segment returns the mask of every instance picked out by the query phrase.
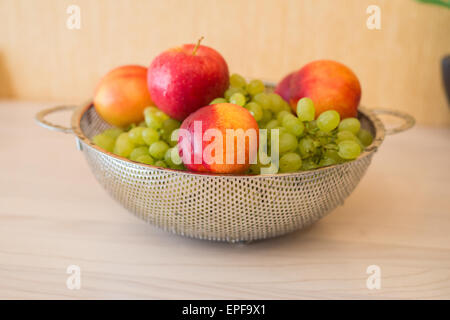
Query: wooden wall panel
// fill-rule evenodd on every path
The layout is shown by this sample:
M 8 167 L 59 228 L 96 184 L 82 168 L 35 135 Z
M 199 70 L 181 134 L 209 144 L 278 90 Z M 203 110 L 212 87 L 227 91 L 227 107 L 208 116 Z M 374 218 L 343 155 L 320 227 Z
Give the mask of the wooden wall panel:
M 214 47 L 223 54 L 232 70 L 248 76 L 277 81 L 286 73 L 314 59 L 326 58 L 338 60 L 350 66 L 360 78 L 363 89 L 362 104 L 372 107 L 389 107 L 410 112 L 423 124 L 450 125 L 450 113 L 443 89 L 440 71 L 440 60 L 446 54 L 450 54 L 450 10 L 442 7 L 422 4 L 412 0 L 221 0 L 177 0 L 134 1 L 122 0 L 0 0 L 0 98 L 50 100 L 80 103 L 89 98 L 98 79 L 111 68 L 119 65 L 133 63 L 148 65 L 154 56 L 169 47 L 188 42 L 194 42 L 201 36 L 205 36 L 204 44 Z M 81 30 L 66 29 L 67 8 L 71 3 L 81 7 Z M 373 3 L 381 8 L 381 30 L 368 30 L 366 8 Z

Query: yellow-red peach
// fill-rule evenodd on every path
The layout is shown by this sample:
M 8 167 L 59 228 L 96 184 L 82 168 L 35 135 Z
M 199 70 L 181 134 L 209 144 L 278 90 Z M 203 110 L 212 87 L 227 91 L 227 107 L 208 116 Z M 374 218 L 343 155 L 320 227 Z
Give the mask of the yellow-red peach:
M 257 123 L 249 111 L 242 107 L 234 104 L 226 103 L 220 103 L 201 108 L 194 112 L 184 120 L 180 128 L 178 144 L 180 156 L 183 160 L 184 165 L 190 170 L 199 172 L 220 173 L 230 173 L 237 174 L 246 172 L 249 168 L 252 161 L 256 159 L 256 155 L 258 147 L 259 133 L 259 129 Z M 214 156 L 208 160 L 208 155 Z
M 341 118 L 354 117 L 357 115 L 357 110 L 361 96 L 361 88 L 359 80 L 353 72 L 346 66 L 338 62 L 329 60 L 319 60 L 309 63 L 296 72 L 285 77 L 277 87 L 276 92 L 282 93 L 284 98 L 288 100 L 295 113 L 298 100 L 304 97 L 308 97 L 313 100 L 316 110 L 316 117 L 326 110 L 335 110 L 340 113 Z M 285 89 L 289 86 L 289 90 Z
M 147 86 L 147 68 L 135 65 L 129 65 L 116 68 L 112 70 L 103 77 L 97 86 L 94 96 L 94 105 L 97 112 L 105 121 L 112 125 L 119 127 L 125 127 L 133 123 L 138 123 L 144 120 L 143 110 L 147 107 L 153 105 Z

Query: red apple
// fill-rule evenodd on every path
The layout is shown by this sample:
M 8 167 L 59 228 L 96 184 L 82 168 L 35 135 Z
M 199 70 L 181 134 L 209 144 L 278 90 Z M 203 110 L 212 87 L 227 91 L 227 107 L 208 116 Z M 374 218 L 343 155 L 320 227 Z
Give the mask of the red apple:
M 215 50 L 206 46 L 189 44 L 170 49 L 162 53 L 153 60 L 148 70 L 147 80 L 149 92 L 154 102 L 160 109 L 173 118 L 181 121 L 193 112 L 202 107 L 209 104 L 212 100 L 223 95 L 229 84 L 229 73 L 227 64 L 222 56 Z
M 354 73 L 346 66 L 335 61 L 327 60 L 318 60 L 310 63 L 301 68 L 300 70 L 289 75 L 280 82 L 276 88 L 276 92 L 283 96 L 290 104 L 292 109 L 296 112 L 296 107 L 298 100 L 304 97 L 308 97 L 313 100 L 316 110 L 316 116 L 327 110 L 335 110 L 340 113 L 341 118 L 353 117 L 357 116 L 357 108 L 359 104 L 361 96 L 361 87 L 358 79 Z

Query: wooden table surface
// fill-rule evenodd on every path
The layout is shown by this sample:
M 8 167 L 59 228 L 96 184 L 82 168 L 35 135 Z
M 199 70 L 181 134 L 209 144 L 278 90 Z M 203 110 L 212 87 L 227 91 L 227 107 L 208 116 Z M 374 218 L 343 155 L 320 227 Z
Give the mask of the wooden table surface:
M 74 136 L 50 131 L 37 126 L 33 119 L 35 113 L 48 104 L 1 101 L 0 110 L 0 298 L 51 299 L 109 298 L 164 299 L 226 299 L 403 298 L 450 298 L 450 129 L 417 127 L 405 133 L 387 137 L 358 187 L 342 206 L 308 229 L 275 239 L 240 245 L 192 240 L 164 232 L 137 219 L 109 197 L 92 175 L 82 153 L 77 151 Z M 81 271 L 81 289 L 69 290 L 65 282 L 69 276 L 66 272 L 68 265 L 78 265 Z M 369 265 L 379 266 L 381 288 L 369 290 L 366 285 Z

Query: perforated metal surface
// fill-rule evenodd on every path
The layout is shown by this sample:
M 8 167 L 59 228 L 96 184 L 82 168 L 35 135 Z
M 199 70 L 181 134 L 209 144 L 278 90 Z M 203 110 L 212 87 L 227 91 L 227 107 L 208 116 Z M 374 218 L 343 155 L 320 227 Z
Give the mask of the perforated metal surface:
M 318 220 L 342 203 L 354 189 L 361 179 L 369 165 L 375 151 L 384 138 L 384 127 L 374 114 L 362 108 L 359 116 L 363 126 L 375 135 L 374 143 L 357 160 L 334 166 L 303 172 L 262 176 L 243 175 L 239 176 L 198 174 L 154 167 L 133 162 L 104 151 L 91 143 L 90 138 L 108 127 L 99 117 L 91 105 L 77 110 L 72 120 L 72 126 L 81 143 L 83 151 L 96 178 L 112 197 L 138 216 L 150 223 L 178 234 L 202 239 L 226 241 L 248 241 L 278 236 L 307 226 Z

